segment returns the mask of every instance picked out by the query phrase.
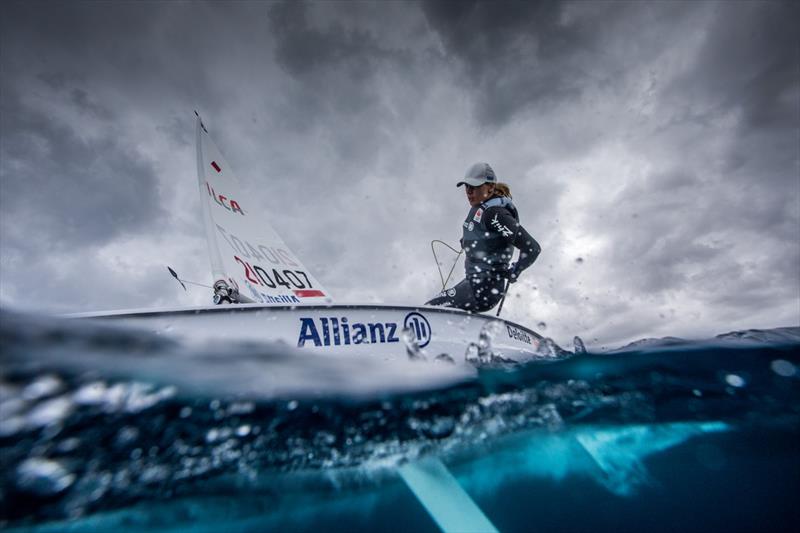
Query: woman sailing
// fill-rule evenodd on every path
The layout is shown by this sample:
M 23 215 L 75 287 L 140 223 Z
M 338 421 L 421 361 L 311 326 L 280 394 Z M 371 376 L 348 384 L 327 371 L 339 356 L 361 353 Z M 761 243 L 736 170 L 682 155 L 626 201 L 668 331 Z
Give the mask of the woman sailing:
M 463 236 L 460 243 L 465 253 L 465 279 L 429 301 L 425 305 L 453 307 L 475 312 L 484 312 L 490 310 L 502 299 L 507 283 L 514 283 L 522 272 L 534 262 L 542 250 L 538 243 L 520 224 L 517 210 L 512 201 L 509 187 L 503 183 L 498 183 L 496 175 L 488 163 L 479 162 L 471 166 L 457 186 L 464 185 L 470 209 L 463 225 Z M 520 252 L 518 262 L 511 264 L 514 248 L 518 248 Z

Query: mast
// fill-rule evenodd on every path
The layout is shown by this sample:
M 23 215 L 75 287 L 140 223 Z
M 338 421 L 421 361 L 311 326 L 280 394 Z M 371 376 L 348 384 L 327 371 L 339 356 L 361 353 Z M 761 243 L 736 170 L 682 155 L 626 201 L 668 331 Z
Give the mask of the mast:
M 203 215 L 203 219 L 209 251 L 212 275 L 215 285 L 218 280 L 226 280 L 227 277 L 218 244 L 216 235 L 216 231 L 213 218 L 211 214 L 211 206 L 206 191 L 205 167 L 203 155 L 203 149 L 202 134 L 207 132 L 197 111 L 195 111 L 196 119 L 197 172 L 199 189 Z

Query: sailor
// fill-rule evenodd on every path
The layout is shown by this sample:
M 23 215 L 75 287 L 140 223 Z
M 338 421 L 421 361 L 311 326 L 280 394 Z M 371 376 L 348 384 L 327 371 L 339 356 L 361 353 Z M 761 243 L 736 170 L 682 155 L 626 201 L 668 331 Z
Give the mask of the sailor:
M 488 163 L 480 162 L 471 166 L 457 186 L 464 185 L 470 209 L 463 225 L 463 236 L 460 243 L 465 253 L 465 279 L 429 301 L 425 305 L 454 307 L 476 312 L 484 312 L 492 308 L 501 300 L 508 284 L 516 282 L 522 271 L 535 262 L 541 250 L 539 243 L 520 225 L 518 212 L 511 200 L 510 188 L 505 183 L 499 183 L 493 170 Z M 517 263 L 511 263 L 515 247 L 521 251 Z

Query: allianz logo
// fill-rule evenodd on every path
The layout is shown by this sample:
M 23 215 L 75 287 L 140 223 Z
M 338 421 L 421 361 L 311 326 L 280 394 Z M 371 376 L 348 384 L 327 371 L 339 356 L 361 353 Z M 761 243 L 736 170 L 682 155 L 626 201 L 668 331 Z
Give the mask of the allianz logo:
M 402 327 L 396 322 L 354 322 L 348 316 L 315 318 L 311 317 L 301 317 L 297 346 L 302 347 L 311 342 L 315 346 L 334 346 L 368 344 L 400 343 L 400 331 L 406 327 L 414 336 L 420 348 L 427 346 L 431 339 L 432 330 L 429 321 L 419 312 L 409 312 L 404 319 Z

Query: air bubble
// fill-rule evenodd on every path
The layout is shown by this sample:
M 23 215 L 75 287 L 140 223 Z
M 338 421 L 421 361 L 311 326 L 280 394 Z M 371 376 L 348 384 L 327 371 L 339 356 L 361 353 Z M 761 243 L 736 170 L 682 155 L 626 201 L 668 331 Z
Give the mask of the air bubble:
M 27 400 L 36 400 L 59 392 L 63 386 L 61 382 L 56 376 L 46 375 L 38 378 L 32 383 L 24 388 L 22 392 L 22 397 Z
M 786 377 L 794 377 L 797 373 L 797 369 L 794 364 L 788 361 L 782 359 L 778 359 L 771 362 L 770 367 L 772 371 L 781 376 Z
M 139 431 L 136 427 L 130 426 L 125 426 L 117 432 L 115 442 L 116 444 L 123 447 L 129 445 L 139 438 Z
M 58 462 L 42 458 L 31 458 L 24 461 L 17 469 L 17 483 L 20 488 L 26 491 L 42 495 L 53 495 L 61 492 L 73 484 L 75 480 L 75 475 Z
M 745 386 L 746 382 L 741 376 L 734 374 L 729 374 L 725 376 L 725 381 L 730 385 L 734 387 L 740 388 Z
M 26 424 L 30 427 L 41 427 L 55 424 L 64 420 L 71 414 L 75 407 L 72 401 L 67 396 L 62 396 L 44 402 L 36 407 L 27 415 Z

